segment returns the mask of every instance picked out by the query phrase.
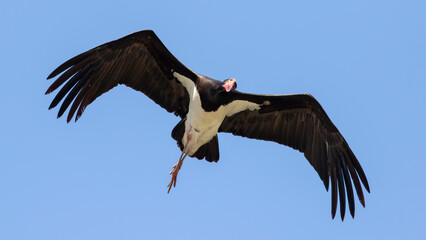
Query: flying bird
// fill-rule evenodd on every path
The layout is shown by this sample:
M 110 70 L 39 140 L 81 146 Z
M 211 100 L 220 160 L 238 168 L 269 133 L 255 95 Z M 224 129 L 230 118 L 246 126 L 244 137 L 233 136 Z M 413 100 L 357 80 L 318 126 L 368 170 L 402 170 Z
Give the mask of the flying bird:
M 69 107 L 67 122 L 71 121 L 74 115 L 76 122 L 87 106 L 104 93 L 118 85 L 123 84 L 143 93 L 169 112 L 173 113 L 181 119 L 171 132 L 172 138 L 176 141 L 182 153 L 177 163 L 173 166 L 171 180 L 168 185 L 168 191 L 175 185 L 178 173 L 186 156 L 204 159 L 210 162 L 215 162 L 219 160 L 218 132 L 225 132 L 244 137 L 275 142 L 285 145 L 304 153 L 305 157 L 314 168 L 323 182 L 327 192 L 331 180 L 331 214 L 334 219 L 339 197 L 341 218 L 344 219 L 346 204 L 346 193 L 350 212 L 353 218 L 355 213 L 353 185 L 360 201 L 365 208 L 365 202 L 361 182 L 366 190 L 370 192 L 366 176 L 360 164 L 344 138 L 315 98 L 309 94 L 273 95 L 263 95 L 244 93 L 236 90 L 237 86 L 236 80 L 232 78 L 219 81 L 192 71 L 173 56 L 152 30 L 143 30 L 101 45 L 72 58 L 55 69 L 46 79 L 51 79 L 62 73 L 47 90 L 48 94 L 60 88 L 49 107 L 51 109 L 55 107 L 62 101 L 58 114 L 59 119 Z

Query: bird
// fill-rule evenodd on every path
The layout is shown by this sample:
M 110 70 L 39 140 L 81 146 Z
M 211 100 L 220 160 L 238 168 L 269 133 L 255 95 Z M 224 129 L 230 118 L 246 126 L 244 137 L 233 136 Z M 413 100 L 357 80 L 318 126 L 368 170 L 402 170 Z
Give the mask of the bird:
M 221 81 L 196 73 L 185 66 L 171 53 L 152 30 L 142 30 L 103 44 L 80 54 L 59 65 L 46 79 L 51 79 L 57 77 L 44 94 L 48 94 L 60 88 L 50 105 L 49 110 L 61 103 L 57 117 L 60 118 L 69 107 L 67 119 L 68 124 L 75 117 L 75 122 L 79 119 L 88 105 L 101 95 L 118 85 L 124 85 L 141 92 L 170 113 L 174 113 L 180 120 L 170 133 L 181 151 L 180 159 L 172 168 L 168 191 L 175 186 L 178 174 L 186 156 L 216 163 L 219 159 L 218 133 L 230 133 L 234 135 L 254 139 L 276 142 L 302 152 L 319 176 L 328 192 L 331 181 L 331 215 L 334 220 L 339 198 L 341 219 L 344 220 L 347 198 L 351 217 L 355 217 L 354 187 L 361 205 L 365 208 L 365 202 L 362 184 L 368 193 L 370 188 L 365 174 L 359 162 L 346 141 L 317 100 L 309 94 L 266 95 L 245 93 L 236 90 L 237 83 L 234 77 Z

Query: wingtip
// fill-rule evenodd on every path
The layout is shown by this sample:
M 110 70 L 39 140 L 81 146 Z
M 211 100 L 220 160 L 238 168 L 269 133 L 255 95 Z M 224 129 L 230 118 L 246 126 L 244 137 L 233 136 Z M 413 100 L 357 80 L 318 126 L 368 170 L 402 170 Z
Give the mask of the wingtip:
M 60 109 L 58 113 L 57 118 L 58 119 L 62 116 L 65 111 L 66 110 L 62 110 Z
M 323 181 L 325 187 L 327 192 L 329 191 L 329 182 L 327 181 Z
M 45 79 L 48 80 L 49 80 L 57 76 L 60 72 L 58 72 L 59 67 L 57 68 L 49 74 L 47 78 Z
M 364 198 L 358 200 L 360 201 L 360 202 L 365 209 L 365 202 Z
M 369 193 L 370 193 L 370 188 L 368 182 L 367 183 L 365 186 L 366 191 Z
M 354 207 L 350 207 L 350 214 L 352 217 L 353 219 L 355 215 L 355 208 Z
M 342 212 L 342 207 L 340 210 L 340 214 L 342 222 L 343 222 L 345 215 L 345 207 Z
M 355 209 L 354 204 L 352 204 L 349 206 L 350 214 L 352 217 L 353 220 L 355 216 Z
M 48 110 L 50 110 L 56 107 L 57 105 L 58 104 L 54 102 L 56 101 L 52 101 L 48 108 Z
M 46 90 L 45 95 L 52 93 L 55 89 L 52 87 L 52 85 Z

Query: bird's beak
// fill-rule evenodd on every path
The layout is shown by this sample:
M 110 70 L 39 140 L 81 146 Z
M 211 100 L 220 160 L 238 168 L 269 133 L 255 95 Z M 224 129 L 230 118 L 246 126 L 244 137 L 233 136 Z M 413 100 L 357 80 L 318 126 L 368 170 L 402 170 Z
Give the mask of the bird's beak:
M 224 87 L 227 93 L 228 92 L 232 90 L 232 84 L 227 83 L 227 84 L 224 85 Z
M 235 79 L 229 79 L 228 82 L 227 80 L 223 86 L 225 88 L 226 92 L 228 92 L 236 88 L 234 88 L 235 84 L 234 86 L 235 82 Z

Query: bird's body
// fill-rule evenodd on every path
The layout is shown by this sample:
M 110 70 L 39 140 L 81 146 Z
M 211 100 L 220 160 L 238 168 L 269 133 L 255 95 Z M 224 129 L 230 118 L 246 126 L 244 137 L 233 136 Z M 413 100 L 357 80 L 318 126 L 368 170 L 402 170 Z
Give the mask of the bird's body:
M 178 73 L 173 73 L 177 80 L 181 82 L 188 92 L 190 101 L 189 102 L 189 109 L 185 121 L 185 132 L 182 141 L 184 148 L 184 152 L 191 156 L 203 145 L 209 142 L 218 132 L 219 128 L 226 116 L 231 116 L 239 112 L 249 109 L 253 110 L 259 108 L 259 104 L 253 103 L 246 101 L 238 100 L 230 102 L 224 102 L 217 106 L 217 109 L 210 111 L 206 111 L 202 106 L 200 91 L 205 95 L 209 94 L 206 89 L 197 89 L 197 86 L 189 79 Z M 219 89 L 222 85 L 221 82 L 216 80 L 210 79 L 211 84 L 216 84 Z M 208 102 L 211 97 L 206 97 L 203 102 Z M 207 78 L 204 76 L 199 76 L 199 78 Z
M 63 85 L 48 109 L 55 107 L 64 99 L 58 112 L 58 118 L 70 107 L 67 120 L 69 122 L 75 114 L 76 121 L 82 114 L 85 108 L 98 97 L 119 84 L 123 84 L 145 94 L 162 107 L 180 117 L 181 121 L 173 129 L 172 136 L 177 142 L 182 154 L 178 162 L 173 168 L 169 189 L 176 184 L 177 174 L 186 155 L 216 163 L 219 159 L 218 132 L 227 132 L 240 136 L 261 140 L 272 141 L 289 146 L 302 152 L 319 175 L 327 190 L 331 179 L 332 199 L 332 217 L 335 216 L 338 197 L 340 201 L 340 212 L 343 220 L 345 212 L 345 191 L 347 195 L 351 215 L 354 216 L 354 197 L 352 183 L 360 201 L 364 207 L 364 197 L 361 184 L 369 191 L 368 181 L 357 159 L 341 134 L 328 117 L 321 105 L 309 94 L 275 95 L 257 95 L 236 91 L 236 80 L 231 78 L 224 81 L 219 81 L 196 73 L 186 67 L 169 52 L 153 31 L 147 30 L 131 34 L 120 39 L 106 43 L 74 57 L 61 65 L 49 75 L 48 80 L 63 72 L 48 89 L 46 95 Z
M 207 112 L 202 108 L 200 95 L 197 88 L 193 82 L 185 77 L 181 75 L 176 73 L 175 77 L 184 85 L 188 92 L 190 101 L 189 102 L 189 106 L 188 113 L 185 120 L 185 131 L 183 136 L 181 140 L 184 147 L 183 152 L 191 156 L 203 145 L 208 142 L 217 134 L 219 127 L 223 120 L 225 116 L 225 110 L 222 106 L 216 111 Z

